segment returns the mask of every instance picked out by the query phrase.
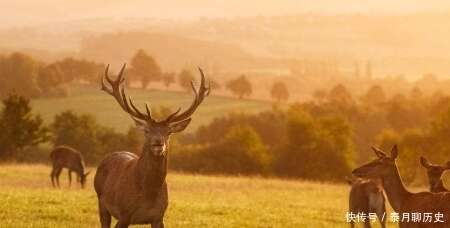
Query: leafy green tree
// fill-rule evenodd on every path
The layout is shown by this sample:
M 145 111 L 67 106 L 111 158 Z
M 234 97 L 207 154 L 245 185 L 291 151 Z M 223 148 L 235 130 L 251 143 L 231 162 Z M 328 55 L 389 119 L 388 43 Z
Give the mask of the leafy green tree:
M 180 86 L 185 90 L 189 92 L 190 90 L 191 92 L 191 82 L 195 80 L 195 78 L 192 73 L 192 72 L 186 69 L 184 69 L 179 73 L 178 77 L 178 81 Z
M 150 82 L 154 81 L 158 81 L 160 80 L 162 76 L 162 72 L 160 67 L 154 58 L 146 53 L 143 49 L 139 49 L 136 53 L 131 60 L 131 66 L 133 70 L 132 70 L 140 80 L 141 82 L 142 88 L 146 88 Z
M 34 59 L 24 54 L 20 53 L 14 53 L 10 55 L 2 58 L 0 58 L 0 96 L 5 98 L 9 94 L 13 92 L 19 95 L 27 97 L 36 97 L 40 95 L 39 89 L 36 83 L 36 78 L 38 67 L 38 65 Z
M 171 163 L 177 169 L 179 169 L 197 172 L 210 173 L 235 174 L 265 174 L 269 173 L 271 158 L 266 147 L 259 136 L 254 129 L 247 125 L 237 125 L 230 128 L 221 140 L 207 146 L 194 150 L 190 149 L 177 153 L 173 154 Z
M 100 158 L 105 151 L 101 151 L 101 148 L 98 147 L 100 143 L 97 135 L 99 128 L 95 119 L 92 115 L 82 114 L 83 115 L 78 115 L 72 111 L 65 111 L 55 116 L 53 122 L 51 126 L 53 137 L 52 141 L 55 146 L 60 145 L 68 145 L 73 147 L 80 151 L 85 157 L 86 161 L 91 162 L 95 161 Z
M 279 102 L 283 101 L 287 101 L 289 98 L 289 92 L 287 86 L 282 82 L 277 82 L 273 84 L 271 91 L 271 96 Z
M 171 72 L 169 73 L 164 73 L 162 77 L 162 78 L 164 85 L 166 88 L 167 89 L 169 88 L 171 84 L 175 83 L 175 73 Z
M 60 69 L 59 65 L 55 64 L 50 64 L 39 69 L 39 71 L 37 77 L 37 83 L 43 94 L 48 96 L 57 95 L 66 95 L 66 93 L 62 94 L 58 94 L 58 93 L 64 91 L 62 90 L 58 90 L 58 89 L 64 81 L 63 71 Z
M 351 171 L 351 167 L 353 163 L 353 144 L 351 140 L 351 127 L 341 118 L 334 117 L 314 118 L 300 109 L 292 108 L 288 113 L 287 128 L 287 142 L 283 145 L 274 153 L 278 155 L 274 163 L 275 169 L 279 175 L 293 177 L 301 177 L 311 179 L 331 179 L 338 180 Z
M 361 98 L 364 103 L 369 105 L 376 106 L 382 105 L 382 104 L 386 102 L 386 96 L 382 87 L 378 85 L 373 85 L 375 86 L 370 87 L 366 93 L 367 94 L 364 94 L 362 98 Z
M 84 156 L 87 162 L 92 164 L 99 161 L 107 154 L 113 152 L 126 150 L 128 151 L 139 152 L 135 150 L 141 144 L 141 139 L 134 137 L 138 134 L 133 127 L 127 134 L 117 133 L 113 129 L 100 126 L 97 122 L 94 116 L 87 114 L 77 114 L 69 110 L 56 115 L 52 124 L 51 128 L 53 135 L 52 141 L 54 145 L 69 145 L 79 150 Z
M 0 159 L 6 159 L 13 158 L 15 155 L 26 147 L 33 146 L 46 141 L 49 139 L 49 132 L 47 128 L 43 126 L 43 119 L 38 115 L 32 114 L 32 110 L 29 103 L 29 100 L 16 94 L 12 94 L 3 100 L 3 108 L 0 114 L 0 129 L 2 129 L 0 135 Z
M 82 59 L 77 59 L 70 57 L 61 60 L 56 62 L 51 65 L 57 65 L 62 72 L 63 76 L 63 83 L 69 83 L 76 80 L 81 81 L 79 80 L 84 80 L 91 83 L 98 83 L 99 73 L 103 71 L 104 65 L 100 64 L 90 61 Z
M 242 75 L 237 78 L 228 82 L 226 86 L 232 93 L 240 99 L 241 99 L 252 94 L 252 87 L 250 82 L 245 75 Z

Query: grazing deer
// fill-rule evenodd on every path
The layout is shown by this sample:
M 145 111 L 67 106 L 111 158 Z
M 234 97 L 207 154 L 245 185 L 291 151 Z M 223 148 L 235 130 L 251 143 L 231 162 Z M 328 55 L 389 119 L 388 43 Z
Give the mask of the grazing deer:
M 372 148 L 378 158 L 354 170 L 353 171 L 353 175 L 363 178 L 380 178 L 385 192 L 389 202 L 395 212 L 399 213 L 400 217 L 399 224 L 400 228 L 408 228 L 412 227 L 416 228 L 441 227 L 450 227 L 450 193 L 436 193 L 426 192 L 412 193 L 407 190 L 403 184 L 395 161 L 399 153 L 396 144 L 391 151 L 391 156 L 387 156 L 383 151 L 374 147 Z M 427 222 L 424 218 L 417 222 L 413 222 L 406 219 L 406 215 L 412 216 L 410 215 L 414 213 L 420 213 L 422 217 L 427 213 L 431 213 L 433 217 L 431 222 Z M 444 217 L 439 219 L 445 222 L 436 222 L 435 217 L 439 212 Z
M 85 172 L 85 167 L 83 157 L 81 153 L 73 148 L 66 146 L 56 146 L 50 154 L 50 158 L 52 163 L 52 168 L 51 175 L 52 186 L 55 187 L 55 181 L 57 187 L 60 187 L 59 181 L 59 177 L 61 172 L 63 168 L 68 168 L 69 184 L 70 188 L 72 177 L 70 172 L 75 172 L 77 175 L 77 179 L 80 183 L 83 189 L 86 181 L 86 177 L 88 176 L 89 172 Z
M 447 170 L 450 169 L 450 161 L 445 164 L 447 165 L 443 166 L 437 165 L 429 163 L 424 157 L 420 157 L 420 161 L 423 167 L 427 168 L 427 174 L 429 182 L 430 187 L 430 191 L 435 193 L 442 192 L 448 192 L 450 191 L 446 189 L 443 184 L 442 177 L 443 173 Z
M 363 213 L 367 216 L 370 213 L 375 213 L 380 221 L 381 227 L 385 228 L 386 219 L 386 215 L 385 200 L 382 187 L 380 181 L 376 180 L 359 178 L 346 178 L 348 183 L 351 185 L 351 188 L 349 196 L 349 212 L 354 214 Z M 370 222 L 372 222 L 368 219 L 364 221 L 364 226 L 367 228 L 371 228 Z M 352 228 L 356 225 L 351 220 L 350 224 Z
M 99 166 L 94 181 L 94 185 L 98 199 L 100 221 L 103 228 L 111 226 L 111 215 L 118 220 L 116 227 L 121 228 L 127 227 L 132 224 L 151 224 L 152 228 L 164 228 L 163 218 L 168 204 L 168 193 L 166 181 L 167 167 L 168 141 L 171 134 L 183 131 L 191 121 L 191 116 L 209 93 L 210 88 L 205 86 L 205 76 L 200 68 L 201 82 L 198 92 L 192 82 L 191 84 L 195 97 L 190 107 L 181 114 L 179 109 L 163 120 L 158 121 L 152 118 L 150 108 L 146 104 L 146 113 L 141 112 L 133 103 L 132 99 L 125 94 L 123 73 L 125 68 L 125 64 L 120 71 L 116 80 L 111 79 L 108 75 L 108 66 L 105 71 L 105 76 L 102 80 L 102 90 L 114 97 L 122 109 L 131 116 L 138 128 L 144 131 L 145 141 L 140 156 L 127 152 L 115 152 L 106 157 Z M 105 85 L 105 80 L 108 82 L 109 86 Z

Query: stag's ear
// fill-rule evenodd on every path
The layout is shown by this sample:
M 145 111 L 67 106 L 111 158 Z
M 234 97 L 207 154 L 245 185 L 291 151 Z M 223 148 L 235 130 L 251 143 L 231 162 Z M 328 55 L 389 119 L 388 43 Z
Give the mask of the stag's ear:
M 378 158 L 385 158 L 386 156 L 386 154 L 382 151 L 374 146 L 371 147 L 372 149 L 375 153 Z
M 420 158 L 420 162 L 423 167 L 428 168 L 430 167 L 430 164 L 427 160 L 427 159 L 421 156 Z
M 396 159 L 398 155 L 398 149 L 397 145 L 394 145 L 392 149 L 391 150 L 391 157 L 392 159 Z
M 191 122 L 191 118 L 188 118 L 188 119 L 178 122 L 174 123 L 169 126 L 170 128 L 170 133 L 175 133 L 183 131 L 189 124 Z

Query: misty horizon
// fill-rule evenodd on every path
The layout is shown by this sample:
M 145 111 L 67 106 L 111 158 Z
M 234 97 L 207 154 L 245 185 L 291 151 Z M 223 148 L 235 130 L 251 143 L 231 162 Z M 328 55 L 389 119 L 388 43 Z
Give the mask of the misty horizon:
M 402 14 L 432 12 L 450 12 L 450 2 L 444 1 L 425 2 L 417 0 L 413 1 L 396 1 L 394 4 L 388 0 L 367 2 L 362 3 L 355 0 L 348 0 L 330 3 L 322 1 L 311 2 L 307 1 L 284 0 L 275 4 L 268 1 L 259 1 L 257 5 L 250 1 L 244 2 L 234 0 L 225 2 L 201 0 L 186 2 L 179 0 L 173 0 L 156 3 L 142 0 L 124 1 L 107 1 L 98 0 L 92 1 L 62 2 L 55 0 L 34 1 L 21 0 L 12 2 L 2 2 L 3 9 L 10 9 L 2 13 L 3 22 L 0 28 L 7 28 L 42 25 L 65 21 L 90 19 L 95 18 L 112 18 L 116 19 L 135 18 L 164 19 L 170 19 L 182 21 L 196 20 L 202 18 L 227 18 L 261 16 L 291 15 L 308 13 L 333 15 L 338 14 L 367 14 L 371 15 L 382 14 Z

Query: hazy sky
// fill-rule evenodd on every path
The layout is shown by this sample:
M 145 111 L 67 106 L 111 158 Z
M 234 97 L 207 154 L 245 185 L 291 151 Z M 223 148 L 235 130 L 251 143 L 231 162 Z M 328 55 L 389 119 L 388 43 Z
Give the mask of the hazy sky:
M 238 16 L 288 14 L 311 12 L 337 13 L 356 12 L 370 13 L 385 12 L 406 12 L 439 10 L 441 11 L 450 10 L 450 0 L 435 0 L 431 1 L 419 0 L 311 0 L 197 0 L 162 0 L 158 1 L 150 0 L 29 0 L 0 0 L 0 11 L 2 20 L 1 27 L 9 27 L 19 25 L 29 25 L 75 19 L 95 17 L 150 17 L 161 18 L 194 19 L 201 16 L 206 17 L 221 17 Z

